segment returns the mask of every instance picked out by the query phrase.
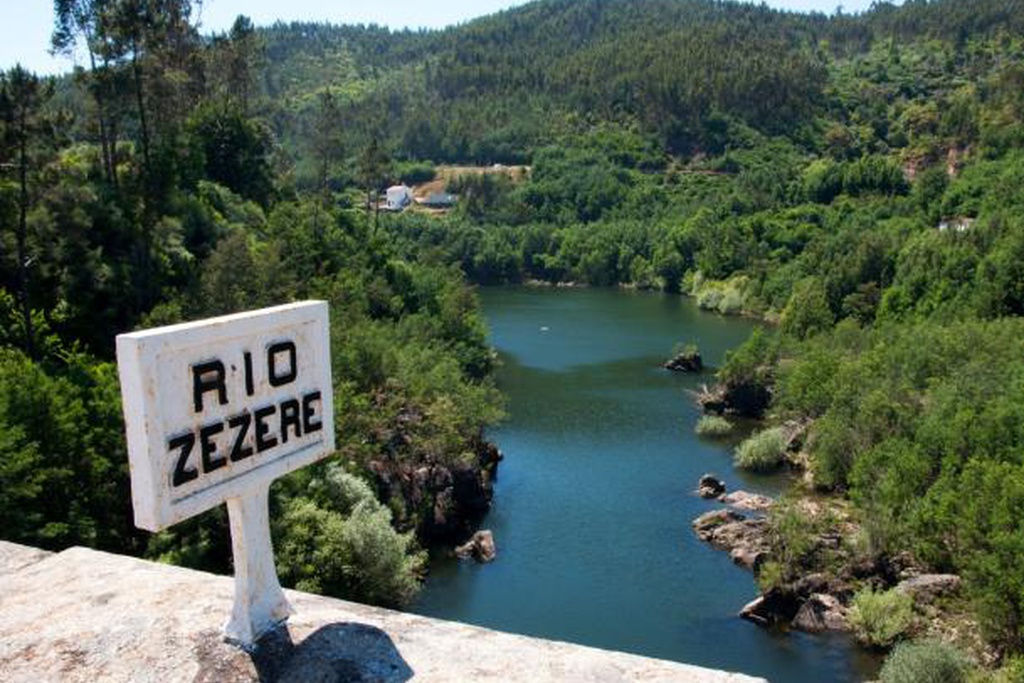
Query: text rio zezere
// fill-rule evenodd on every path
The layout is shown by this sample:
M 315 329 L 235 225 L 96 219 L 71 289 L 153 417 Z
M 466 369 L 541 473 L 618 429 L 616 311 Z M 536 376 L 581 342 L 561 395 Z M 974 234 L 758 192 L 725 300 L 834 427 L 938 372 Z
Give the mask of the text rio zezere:
M 321 391 L 316 390 L 251 410 L 247 407 L 223 419 L 204 424 L 190 431 L 168 438 L 168 450 L 177 454 L 171 479 L 173 487 L 179 487 L 227 466 L 229 462 L 238 462 L 288 443 L 291 438 L 297 439 L 323 428 L 318 412 L 321 402 Z M 219 405 L 228 405 L 229 399 L 225 365 L 219 358 L 191 365 L 193 410 L 197 415 L 203 412 L 204 400 L 209 400 L 214 394 Z M 297 351 L 293 341 L 282 341 L 268 346 L 266 353 L 266 378 L 271 387 L 278 388 L 295 382 L 298 374 Z M 252 354 L 247 351 L 241 355 L 246 397 L 256 393 Z M 197 464 L 192 464 L 192 453 L 198 449 Z

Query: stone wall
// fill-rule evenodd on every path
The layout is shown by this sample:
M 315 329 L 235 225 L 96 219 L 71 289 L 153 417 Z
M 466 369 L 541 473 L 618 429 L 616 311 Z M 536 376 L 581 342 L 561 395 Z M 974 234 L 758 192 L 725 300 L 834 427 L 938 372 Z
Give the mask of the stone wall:
M 0 541 L 0 679 L 7 683 L 49 681 L 190 681 L 194 683 L 231 683 L 239 681 L 395 681 L 678 681 L 692 683 L 756 683 L 759 679 L 643 657 L 504 633 L 287 590 L 295 614 L 284 628 L 267 638 L 256 653 L 250 655 L 222 641 L 221 628 L 232 607 L 233 579 L 77 547 L 55 554 Z

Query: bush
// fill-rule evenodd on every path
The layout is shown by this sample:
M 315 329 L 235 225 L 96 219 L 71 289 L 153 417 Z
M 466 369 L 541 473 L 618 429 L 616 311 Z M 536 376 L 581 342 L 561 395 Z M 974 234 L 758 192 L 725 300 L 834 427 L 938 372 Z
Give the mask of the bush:
M 400 606 L 407 604 L 417 594 L 426 556 L 417 549 L 411 533 L 401 534 L 391 525 L 391 512 L 373 497 L 371 489 L 364 483 L 335 467 L 327 475 L 327 495 L 341 510 L 320 507 L 312 500 L 299 497 L 288 502 L 276 524 L 278 536 L 277 568 L 283 582 L 298 589 L 379 605 Z
M 719 437 L 727 435 L 731 433 L 733 429 L 733 425 L 727 420 L 719 416 L 707 415 L 701 417 L 696 426 L 695 431 L 697 435 L 708 437 Z
M 888 647 L 905 634 L 911 625 L 913 618 L 913 605 L 911 596 L 895 589 L 876 592 L 869 587 L 855 594 L 849 616 L 849 621 L 858 640 L 867 645 L 878 647 Z
M 736 450 L 734 461 L 737 467 L 758 472 L 766 472 L 777 468 L 783 464 L 785 457 L 786 440 L 780 428 L 770 428 L 757 433 L 742 442 Z
M 423 162 L 416 162 L 410 161 L 398 165 L 397 174 L 402 183 L 409 185 L 425 183 L 434 179 L 436 175 L 436 170 L 433 164 L 429 161 Z
M 930 640 L 926 641 L 901 643 L 893 651 L 886 660 L 880 674 L 880 683 L 962 683 L 967 680 L 968 662 L 955 648 L 940 642 Z
M 992 676 L 992 683 L 1024 683 L 1024 657 L 1017 655 L 1004 660 L 1000 669 Z
M 723 291 L 717 306 L 718 312 L 724 315 L 735 315 L 742 312 L 744 304 L 744 297 L 741 291 L 735 286 L 727 285 Z

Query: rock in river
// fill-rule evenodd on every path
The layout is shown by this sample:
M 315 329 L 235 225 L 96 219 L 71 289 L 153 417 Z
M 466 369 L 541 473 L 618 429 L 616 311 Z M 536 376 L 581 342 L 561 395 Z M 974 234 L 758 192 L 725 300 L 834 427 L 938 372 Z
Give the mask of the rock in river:
M 700 352 L 695 349 L 685 349 L 663 364 L 663 367 L 669 370 L 680 372 L 700 372 L 703 368 L 702 358 Z
M 465 559 L 471 557 L 478 562 L 485 563 L 493 561 L 496 556 L 496 548 L 491 530 L 482 530 L 476 532 L 468 542 L 456 548 L 455 552 L 458 557 Z
M 699 497 L 708 499 L 715 498 L 725 493 L 726 487 L 722 481 L 709 474 L 705 474 L 699 479 L 698 490 Z
M 745 520 L 745 516 L 732 510 L 724 509 L 719 509 L 708 512 L 698 517 L 692 524 L 693 527 L 699 538 L 703 541 L 710 541 L 713 531 L 718 527 L 728 524 Z
M 800 608 L 792 622 L 792 627 L 806 632 L 815 633 L 827 631 L 845 631 L 849 630 L 846 616 L 847 610 L 836 597 L 828 594 L 816 593 L 810 595 Z
M 752 493 L 744 491 L 737 491 L 720 496 L 719 499 L 722 503 L 738 508 L 757 512 L 764 511 L 771 507 L 775 503 L 773 499 L 767 496 Z
M 767 557 L 768 545 L 765 537 L 767 530 L 767 521 L 760 518 L 749 519 L 733 510 L 723 509 L 709 512 L 699 517 L 692 524 L 699 538 L 717 548 L 728 551 L 732 560 L 738 564 L 755 571 Z

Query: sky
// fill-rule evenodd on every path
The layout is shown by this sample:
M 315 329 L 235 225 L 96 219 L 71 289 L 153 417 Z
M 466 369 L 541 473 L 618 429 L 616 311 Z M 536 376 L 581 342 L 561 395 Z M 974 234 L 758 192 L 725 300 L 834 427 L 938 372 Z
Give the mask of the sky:
M 421 0 L 390 0 L 386 2 L 341 0 L 205 0 L 200 16 L 202 33 L 227 30 L 239 13 L 248 15 L 257 25 L 268 25 L 277 20 L 318 21 L 336 23 L 374 23 L 395 28 L 440 28 L 521 4 L 523 0 L 443 0 L 426 4 Z M 75 64 L 70 58 L 48 55 L 53 22 L 52 0 L 11 0 L 11 5 L 4 9 L 4 19 L 0 24 L 0 69 L 7 69 L 18 63 L 33 71 L 49 74 L 70 70 Z M 819 11 L 831 14 L 840 3 L 848 14 L 867 9 L 872 0 L 768 0 L 767 4 L 775 7 L 799 11 Z

